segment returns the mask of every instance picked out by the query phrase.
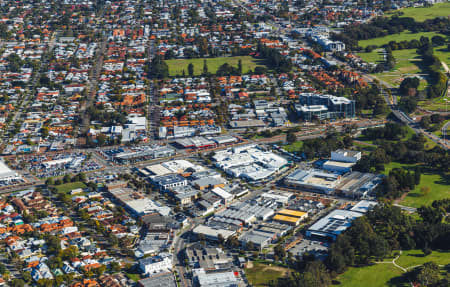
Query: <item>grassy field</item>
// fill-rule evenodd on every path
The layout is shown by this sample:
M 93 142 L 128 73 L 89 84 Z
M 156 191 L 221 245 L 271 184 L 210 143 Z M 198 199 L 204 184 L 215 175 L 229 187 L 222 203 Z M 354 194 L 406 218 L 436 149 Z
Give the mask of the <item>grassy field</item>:
M 86 188 L 86 185 L 82 182 L 70 182 L 72 183 L 68 183 L 57 186 L 55 186 L 58 191 L 59 192 L 70 193 L 71 190 L 79 188 Z
M 399 50 L 393 51 L 393 56 L 395 57 L 396 61 L 395 67 L 391 71 L 380 73 L 373 74 L 379 79 L 385 81 L 395 87 L 398 87 L 405 77 L 409 77 L 416 76 L 421 77 L 422 67 L 422 60 L 420 56 L 416 53 L 416 49 L 406 49 L 404 50 Z M 423 78 L 421 78 L 419 89 L 420 90 L 424 89 L 427 85 L 427 81 Z
M 448 110 L 450 107 L 449 103 L 447 107 L 446 108 L 446 103 L 444 97 L 438 97 L 440 98 L 428 99 L 421 101 L 419 101 L 418 105 L 422 108 L 431 111 L 438 111 L 445 112 L 447 108 Z
M 425 170 L 422 174 L 420 183 L 413 191 L 409 192 L 405 198 L 401 202 L 402 206 L 403 205 L 414 207 L 419 207 L 423 205 L 430 205 L 433 201 L 442 199 L 446 198 L 450 198 L 450 175 L 448 174 L 443 175 L 435 173 L 427 172 Z M 421 190 L 422 187 L 430 187 L 430 192 L 425 195 Z
M 450 120 L 445 120 L 442 124 L 440 128 L 438 128 L 440 129 L 432 133 L 434 134 L 440 137 L 440 138 L 444 138 L 443 137 L 442 129 L 444 125 L 450 121 Z M 447 135 L 446 139 L 448 139 L 450 136 L 450 124 L 448 127 L 447 125 L 447 130 L 446 135 Z
M 289 152 L 297 152 L 301 150 L 303 146 L 303 141 L 297 141 L 297 142 L 287 145 L 283 146 L 283 150 L 284 149 Z
M 434 48 L 434 52 L 433 54 L 439 58 L 439 59 L 445 63 L 450 67 L 450 52 L 448 49 L 447 45 L 443 45 L 445 46 L 439 46 Z
M 251 70 L 253 71 L 256 66 L 263 66 L 264 64 L 262 60 L 255 59 L 250 56 L 238 56 L 236 57 L 230 57 L 208 58 L 182 59 L 177 59 L 165 60 L 169 68 L 169 75 L 172 76 L 182 75 L 184 70 L 186 75 L 188 75 L 188 66 L 191 62 L 194 66 L 194 75 L 201 75 L 203 70 L 204 60 L 206 59 L 208 67 L 208 72 L 215 74 L 218 68 L 223 64 L 228 63 L 229 65 L 237 67 L 239 59 L 242 59 L 243 73 L 247 73 Z
M 271 266 L 261 263 L 254 262 L 252 268 L 246 268 L 245 271 L 246 276 L 249 281 L 253 286 L 258 287 L 269 286 L 269 282 L 276 279 L 287 275 L 289 271 L 287 268 L 276 266 Z
M 415 266 L 424 264 L 424 263 L 432 261 L 440 265 L 445 265 L 450 264 L 450 252 L 444 252 L 434 251 L 429 255 L 425 257 L 421 250 L 406 250 L 408 251 L 403 251 L 401 255 L 396 261 L 397 264 L 407 269 Z
M 379 46 L 379 47 L 392 41 L 400 42 L 405 40 L 408 41 L 415 39 L 419 40 L 421 38 L 420 37 L 424 36 L 430 38 L 430 39 L 434 36 L 439 35 L 445 37 L 445 36 L 437 32 L 425 32 L 413 33 L 409 31 L 406 30 L 402 32 L 397 34 L 393 34 L 382 37 L 375 38 L 366 40 L 359 40 L 358 45 L 364 48 L 370 45 L 374 45 Z
M 406 8 L 389 14 L 395 15 L 393 14 L 398 14 L 399 11 L 404 12 L 402 13 L 404 14 L 399 17 L 411 17 L 415 19 L 415 20 L 419 22 L 423 22 L 425 20 L 443 16 L 445 17 L 450 15 L 450 2 L 445 2 L 447 3 L 439 3 L 434 5 L 430 7 L 410 8 Z
M 337 278 L 337 280 L 342 283 L 335 286 L 348 287 L 358 287 L 362 286 L 369 287 L 374 287 L 395 286 L 397 287 L 408 286 L 408 282 L 403 279 L 401 270 L 397 268 L 392 264 L 375 264 L 375 265 L 357 268 L 352 267 L 344 273 Z
M 127 277 L 135 282 L 139 281 L 141 278 L 142 277 L 138 274 L 130 273 L 126 273 L 126 275 Z
M 384 60 L 382 55 L 381 53 L 382 49 L 376 49 L 371 52 L 363 52 L 356 54 L 359 56 L 365 61 L 369 63 L 380 64 L 378 63 L 383 63 Z
M 395 267 L 392 263 L 383 263 L 358 268 L 354 267 L 350 268 L 336 279 L 341 283 L 335 286 L 350 287 L 365 286 L 370 287 L 393 286 L 397 287 L 410 286 L 407 280 L 403 275 L 403 271 L 399 268 Z M 450 253 L 446 252 L 433 251 L 430 255 L 425 256 L 421 250 L 410 250 L 408 251 L 404 251 L 395 262 L 400 266 L 407 269 L 421 265 L 427 262 L 432 261 L 440 265 L 445 265 L 450 264 Z M 385 259 L 384 262 L 391 262 L 392 258 L 390 259 Z M 364 281 L 364 285 L 360 283 Z
M 423 205 L 430 205 L 433 201 L 442 199 L 446 198 L 450 198 L 450 174 L 440 174 L 430 170 L 423 168 L 421 177 L 421 181 L 419 185 L 413 190 L 408 193 L 404 199 L 400 202 L 402 205 L 414 207 L 419 207 Z M 386 171 L 382 172 L 387 175 L 391 169 L 396 168 L 401 168 L 410 169 L 412 172 L 417 165 L 409 164 L 403 164 L 396 162 L 392 162 L 384 166 Z M 427 194 L 424 194 L 421 190 L 422 187 L 429 187 L 431 191 Z

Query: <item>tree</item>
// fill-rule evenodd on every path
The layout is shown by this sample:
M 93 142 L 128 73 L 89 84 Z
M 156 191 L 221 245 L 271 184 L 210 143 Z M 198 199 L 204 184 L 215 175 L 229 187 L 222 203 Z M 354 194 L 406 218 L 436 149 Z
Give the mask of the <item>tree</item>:
M 242 65 L 242 61 L 240 58 L 238 61 L 238 71 L 239 75 L 242 75 L 243 69 Z
M 110 268 L 113 273 L 115 273 L 120 272 L 121 268 L 120 264 L 118 262 L 114 261 L 113 260 L 110 264 Z
M 18 279 L 17 278 L 13 279 L 10 283 L 10 286 L 13 287 L 23 287 L 25 286 L 25 282 L 21 279 Z
M 106 271 L 106 267 L 105 265 L 101 265 L 100 267 L 94 269 L 94 273 L 99 277 Z
M 279 245 L 275 246 L 274 250 L 274 254 L 281 260 L 283 260 L 286 256 L 286 252 L 283 246 L 281 245 L 283 244 L 277 244 Z
M 262 66 L 257 66 L 256 68 L 255 66 L 254 73 L 254 74 L 258 75 L 262 75 L 267 73 L 267 71 L 268 71 L 266 67 Z
M 309 287 L 325 287 L 331 285 L 331 279 L 329 274 L 326 269 L 324 264 L 320 261 L 316 260 L 315 261 L 309 262 L 307 264 L 301 280 L 300 286 Z
M 428 263 L 424 263 L 422 267 L 418 267 L 421 268 L 416 277 L 417 280 L 420 284 L 420 286 L 431 286 L 435 284 L 439 281 L 440 268 L 439 267 L 436 263 L 432 262 L 426 262 Z
M 30 272 L 28 271 L 25 271 L 21 272 L 21 275 L 23 279 L 27 284 L 31 282 L 32 281 L 32 277 Z
M 43 138 L 47 138 L 49 134 L 49 128 L 46 126 L 45 126 L 41 128 L 41 134 Z
M 422 186 L 420 189 L 421 192 L 423 196 L 427 196 L 430 192 L 431 190 L 429 186 Z
M 277 98 L 277 94 L 275 86 L 271 86 L 270 92 L 270 96 L 274 98 Z
M 194 73 L 194 65 L 191 63 L 189 63 L 188 68 L 188 73 L 190 77 L 193 77 Z
M 207 75 L 208 73 L 208 67 L 206 59 L 204 59 L 203 66 L 203 75 Z
M 7 270 L 4 264 L 0 263 L 0 274 L 3 275 L 6 271 Z
M 169 71 L 167 63 L 162 59 L 160 55 L 156 55 L 153 59 L 150 65 L 149 77 L 152 78 L 162 79 L 168 77 L 169 75 Z
M 71 176 L 68 174 L 66 174 L 63 178 L 63 182 L 65 183 L 69 183 L 71 180 Z
M 50 178 L 47 179 L 45 183 L 47 186 L 52 185 L 54 185 L 54 179 L 50 177 Z
M 444 45 L 446 41 L 445 40 L 444 38 L 438 35 L 434 36 L 431 39 L 433 46 L 440 46 Z
M 414 96 L 410 96 L 407 95 L 403 96 L 402 96 L 399 103 L 399 107 L 404 111 L 407 113 L 411 113 L 415 111 L 417 107 L 417 100 Z
M 101 133 L 99 135 L 98 134 L 96 139 L 97 141 L 97 145 L 100 146 L 104 146 L 106 142 L 106 135 L 105 135 Z
M 400 95 L 405 96 L 405 95 L 409 95 L 411 89 L 415 90 L 419 87 L 420 83 L 420 82 L 419 78 L 415 77 L 408 77 L 403 80 L 400 85 L 399 90 Z
M 286 139 L 286 141 L 290 144 L 294 143 L 295 141 L 296 143 L 297 138 L 295 134 L 295 132 L 291 131 L 290 130 L 287 134 Z
M 254 248 L 254 243 L 251 241 L 250 241 L 246 243 L 246 247 L 247 251 L 252 251 L 256 248 Z
M 419 214 L 426 223 L 431 224 L 437 224 L 441 222 L 444 216 L 444 212 L 443 210 L 439 208 L 435 208 L 431 206 L 422 206 L 417 210 Z

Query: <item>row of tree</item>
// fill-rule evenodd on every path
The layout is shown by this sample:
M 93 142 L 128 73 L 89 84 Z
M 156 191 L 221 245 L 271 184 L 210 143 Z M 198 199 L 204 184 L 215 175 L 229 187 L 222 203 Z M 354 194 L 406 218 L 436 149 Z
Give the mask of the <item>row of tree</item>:
M 357 41 L 387 36 L 400 33 L 406 30 L 410 31 L 413 33 L 437 31 L 443 31 L 450 23 L 450 19 L 444 18 L 437 18 L 425 20 L 424 22 L 416 22 L 414 18 L 406 17 L 393 17 L 389 18 L 385 17 L 377 17 L 369 23 L 362 24 L 356 23 L 345 27 L 343 33 L 335 34 L 331 34 L 334 39 L 343 41 L 346 45 L 347 49 L 355 50 L 360 48 Z

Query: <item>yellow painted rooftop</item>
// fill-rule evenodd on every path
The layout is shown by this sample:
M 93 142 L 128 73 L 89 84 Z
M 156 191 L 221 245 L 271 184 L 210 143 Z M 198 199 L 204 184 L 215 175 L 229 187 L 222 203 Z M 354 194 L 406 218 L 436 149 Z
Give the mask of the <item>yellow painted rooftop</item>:
M 299 211 L 287 209 L 284 209 L 280 211 L 279 210 L 278 214 L 288 215 L 291 216 L 298 217 L 302 217 L 307 213 L 305 212 Z
M 295 217 L 287 216 L 278 214 L 276 215 L 275 215 L 273 219 L 275 220 L 289 222 L 296 223 L 301 218 L 297 217 Z

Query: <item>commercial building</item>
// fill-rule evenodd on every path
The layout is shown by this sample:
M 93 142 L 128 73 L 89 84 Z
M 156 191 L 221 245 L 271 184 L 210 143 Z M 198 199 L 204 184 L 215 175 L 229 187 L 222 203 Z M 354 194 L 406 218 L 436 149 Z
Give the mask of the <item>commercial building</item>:
M 351 226 L 352 221 L 359 217 L 363 216 L 366 212 L 373 208 L 377 203 L 375 202 L 363 200 L 358 203 L 349 210 L 335 210 L 323 217 L 315 223 L 305 232 L 308 237 L 316 236 L 328 238 L 335 240 L 337 236 L 343 232 L 349 227 Z
M 286 205 L 288 202 L 294 195 L 292 192 L 280 191 L 271 190 L 262 194 L 261 195 L 262 198 L 266 200 L 270 200 L 274 201 L 280 205 Z
M 139 260 L 139 267 L 143 274 L 147 275 L 152 274 L 163 272 L 171 271 L 172 269 L 172 255 L 168 253 L 161 253 L 157 256 L 149 257 Z
M 337 236 L 351 226 L 352 221 L 364 214 L 352 211 L 344 210 L 335 210 L 330 213 L 324 217 L 319 220 L 308 229 L 306 233 L 308 237 L 316 236 L 328 238 L 335 240 Z
M 284 182 L 287 186 L 295 188 L 300 188 L 309 191 L 313 191 L 322 193 L 329 194 L 333 193 L 337 185 L 341 181 L 341 176 L 316 170 L 305 170 L 299 169 L 288 175 L 284 180 Z
M 176 140 L 175 143 L 178 146 L 182 148 L 191 148 L 200 149 L 213 148 L 217 146 L 216 142 L 210 139 L 203 137 L 198 136 L 198 137 L 185 138 Z
M 239 282 L 234 272 L 228 271 L 230 272 L 221 272 L 207 273 L 202 269 L 193 269 L 194 278 L 194 282 L 196 282 L 197 286 L 202 287 L 238 287 Z
M 12 170 L 2 161 L 0 161 L 0 183 L 5 183 L 7 184 L 11 182 L 12 181 L 20 180 L 21 178 L 21 176 L 16 172 Z
M 160 272 L 162 273 L 153 274 L 148 277 L 145 278 L 138 281 L 138 286 L 141 287 L 176 287 L 177 285 L 174 276 L 172 272 Z
M 143 215 L 156 212 L 164 216 L 168 216 L 171 210 L 168 206 L 163 206 L 159 204 L 147 197 L 143 193 L 127 188 L 117 188 L 109 190 L 112 195 L 118 202 L 122 204 L 133 214 L 139 216 L 143 216 Z
M 198 235 L 196 236 L 201 235 L 205 237 L 208 240 L 214 241 L 218 241 L 219 239 L 219 233 L 225 240 L 232 236 L 237 232 L 233 230 L 231 230 L 223 229 L 219 227 L 203 225 L 199 225 L 192 230 L 193 234 Z
M 354 163 L 329 160 L 324 163 L 323 162 L 322 168 L 327 171 L 339 173 L 343 174 L 351 171 L 354 164 Z
M 189 267 L 193 269 L 201 268 L 207 271 L 228 271 L 233 266 L 232 262 L 232 258 L 228 257 L 222 249 L 214 247 L 207 247 L 203 245 L 198 242 L 190 246 L 185 249 L 185 255 L 188 261 Z
M 286 159 L 270 151 L 263 151 L 258 145 L 246 145 L 244 146 L 235 147 L 216 152 L 213 157 L 216 166 L 224 171 L 228 174 L 234 177 L 240 177 L 252 181 L 258 181 L 266 179 L 278 172 L 282 168 L 288 164 Z
M 361 152 L 359 151 L 348 150 L 338 149 L 340 150 L 332 151 L 331 154 L 331 160 L 334 161 L 344 162 L 351 163 L 355 163 L 361 159 Z
M 143 146 L 135 150 L 119 152 L 109 157 L 112 159 L 112 160 L 121 164 L 127 164 L 136 162 L 140 161 L 172 156 L 176 154 L 175 149 L 168 146 Z
M 234 196 L 223 189 L 219 187 L 216 187 L 211 190 L 211 192 L 212 192 L 218 196 L 222 198 L 225 204 L 231 202 L 233 200 Z
M 226 209 L 216 213 L 214 216 L 215 219 L 220 218 L 232 219 L 241 222 L 245 225 L 251 225 L 256 219 L 264 221 L 269 219 L 275 212 L 275 206 L 268 206 L 256 204 L 252 205 L 248 203 L 237 202 L 239 203 L 234 204 L 230 206 Z
M 169 189 L 169 195 L 170 195 L 178 202 L 183 205 L 191 204 L 194 198 L 195 200 L 200 192 L 198 189 L 196 189 L 189 185 L 185 185 L 187 186 L 182 186 L 174 187 Z
M 308 213 L 300 211 L 288 209 L 283 209 L 279 211 L 278 211 L 276 215 L 273 218 L 273 220 L 281 223 L 296 226 L 302 221 L 306 219 L 308 217 Z
M 364 173 L 353 171 L 343 177 L 336 189 L 336 193 L 340 194 L 347 197 L 354 198 L 361 198 L 365 197 L 369 194 L 374 192 L 376 187 L 382 182 L 384 175 L 380 175 L 369 173 Z
M 252 245 L 260 251 L 271 244 L 271 242 L 275 239 L 273 234 L 266 233 L 257 231 L 256 230 L 252 230 L 242 234 L 239 238 L 240 243 L 246 248 L 251 241 Z
M 299 99 L 299 103 L 294 106 L 297 112 L 301 117 L 308 121 L 315 117 L 321 120 L 326 119 L 347 118 L 351 118 L 355 117 L 356 110 L 355 107 L 355 101 L 348 99 L 344 97 L 339 97 L 331 95 L 326 95 L 311 93 L 301 93 Z
M 152 179 L 153 183 L 158 186 L 161 190 L 166 190 L 174 187 L 185 186 L 189 183 L 187 181 L 185 178 L 178 174 L 169 174 L 165 175 L 157 176 L 153 178 Z
M 229 123 L 231 128 L 234 129 L 240 129 L 253 128 L 264 127 L 267 125 L 261 120 L 259 120 L 255 119 L 257 120 L 252 120 L 234 121 L 230 121 Z
M 297 189 L 328 194 L 336 193 L 345 196 L 355 198 L 360 198 L 365 196 L 374 191 L 377 186 L 381 183 L 383 176 L 369 173 L 353 172 L 347 173 L 342 176 L 335 173 L 330 173 L 318 170 L 306 170 L 298 169 L 286 177 L 285 177 L 284 182 L 287 187 Z

